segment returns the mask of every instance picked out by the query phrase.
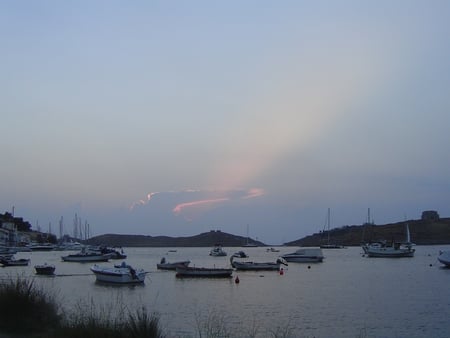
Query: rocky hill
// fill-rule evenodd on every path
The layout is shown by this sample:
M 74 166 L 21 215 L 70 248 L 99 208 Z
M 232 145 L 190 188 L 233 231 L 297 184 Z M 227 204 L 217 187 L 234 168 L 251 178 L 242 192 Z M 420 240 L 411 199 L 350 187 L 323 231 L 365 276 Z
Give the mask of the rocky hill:
M 107 234 L 94 237 L 84 242 L 91 245 L 123 246 L 130 247 L 210 247 L 219 244 L 223 246 L 232 246 L 236 247 L 244 245 L 247 241 L 247 237 L 237 236 L 219 231 L 212 231 L 189 237 L 150 236 L 138 235 L 129 235 Z M 250 238 L 247 242 L 260 246 L 264 246 L 265 244 Z
M 378 225 L 368 224 L 355 226 L 345 226 L 330 230 L 330 243 L 348 246 L 358 246 L 361 242 L 374 241 L 382 239 L 389 241 L 393 240 L 398 241 L 404 241 L 406 237 L 406 222 L 409 226 L 411 241 L 416 244 L 421 245 L 446 244 L 450 244 L 450 218 L 442 218 L 438 220 L 413 220 L 383 225 Z M 290 242 L 285 245 L 294 246 L 318 246 L 327 242 L 328 235 L 328 231 L 324 231 Z
M 450 218 L 442 218 L 438 220 L 412 220 L 401 222 L 382 225 L 376 225 L 370 224 L 346 226 L 330 230 L 330 243 L 348 246 L 358 246 L 363 242 L 381 240 L 379 239 L 402 241 L 406 239 L 406 223 L 408 223 L 412 242 L 419 245 L 450 244 Z M 130 235 L 108 234 L 97 236 L 84 242 L 93 245 L 121 246 L 134 247 L 210 247 L 220 243 L 223 246 L 231 246 L 238 247 L 244 245 L 247 241 L 247 237 L 237 236 L 219 231 L 212 231 L 189 237 L 148 236 L 142 235 Z M 326 243 L 328 236 L 327 231 L 323 231 L 283 244 L 287 246 L 318 246 Z M 249 243 L 259 246 L 265 246 L 266 244 L 249 238 Z

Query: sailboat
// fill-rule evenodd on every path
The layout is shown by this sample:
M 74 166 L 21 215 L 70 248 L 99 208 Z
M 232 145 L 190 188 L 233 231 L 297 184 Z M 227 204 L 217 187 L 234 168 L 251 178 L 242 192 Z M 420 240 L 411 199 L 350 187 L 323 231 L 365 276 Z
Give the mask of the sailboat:
M 254 243 L 250 243 L 249 240 L 249 226 L 247 223 L 247 240 L 245 244 L 244 243 L 243 247 L 256 247 L 258 246 Z
M 387 245 L 385 241 L 363 245 L 364 252 L 370 257 L 384 257 L 389 258 L 410 257 L 414 256 L 415 249 L 413 248 L 414 244 L 411 242 L 410 235 L 409 226 L 406 222 L 406 242 L 394 242 L 393 241 L 391 245 Z
M 346 247 L 344 246 L 333 243 L 330 243 L 330 208 L 328 208 L 327 217 L 327 223 L 326 221 L 327 229 L 327 243 L 325 244 L 320 245 L 320 248 L 325 249 L 341 249 Z

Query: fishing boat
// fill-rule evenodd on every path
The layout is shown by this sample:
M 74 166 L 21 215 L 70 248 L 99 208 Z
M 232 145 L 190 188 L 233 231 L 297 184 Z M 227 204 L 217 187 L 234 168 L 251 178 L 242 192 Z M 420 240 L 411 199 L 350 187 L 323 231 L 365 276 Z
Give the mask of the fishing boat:
M 375 242 L 377 243 L 364 244 L 363 247 L 364 252 L 366 253 L 368 257 L 393 258 L 409 257 L 413 257 L 415 252 L 414 245 L 410 239 L 410 233 L 408 224 L 406 224 L 406 242 L 393 242 L 389 245 L 386 241 Z
M 258 262 L 242 261 L 244 262 L 238 261 L 234 261 L 233 256 L 230 259 L 231 266 L 237 270 L 254 271 L 261 271 L 265 270 L 267 271 L 272 270 L 276 270 L 276 271 L 280 270 L 280 267 L 282 264 L 287 266 L 288 264 L 284 259 L 280 258 L 277 259 L 276 262 Z
M 28 266 L 30 261 L 30 259 L 16 259 L 12 257 L 8 259 L 6 259 L 2 257 L 1 259 L 0 257 L 0 265 L 1 263 L 4 267 L 9 266 Z
M 292 253 L 285 254 L 281 256 L 284 259 L 288 262 L 305 263 L 317 263 L 322 262 L 324 257 L 321 249 L 319 248 L 301 248 Z
M 171 262 L 167 262 L 165 258 L 166 257 L 162 257 L 160 263 L 157 263 L 157 269 L 168 270 L 176 270 L 176 268 L 180 266 L 181 267 L 187 266 L 190 264 L 190 260 Z
M 215 245 L 210 251 L 209 255 L 212 256 L 216 257 L 223 256 L 227 256 L 227 253 L 223 250 L 221 245 Z
M 326 231 L 327 235 L 327 242 L 320 245 L 320 248 L 323 249 L 342 249 L 346 247 L 335 243 L 330 242 L 330 218 L 331 220 L 330 213 L 330 208 L 328 208 L 327 214 L 326 229 L 324 232 Z
M 176 268 L 176 277 L 195 277 L 218 278 L 228 278 L 232 276 L 233 269 L 223 268 L 215 268 L 193 267 L 180 267 L 182 266 Z
M 446 251 L 440 251 L 438 256 L 437 258 L 439 262 L 445 265 L 445 266 L 450 268 L 450 250 Z
M 111 267 L 103 267 L 96 264 L 89 269 L 94 273 L 96 277 L 96 281 L 105 283 L 122 284 L 135 284 L 144 283 L 146 272 L 142 269 L 134 269 L 132 266 L 128 265 L 123 261 L 122 264 Z
M 94 252 L 89 250 L 84 247 L 83 246 L 82 250 L 77 253 L 64 256 L 61 257 L 63 261 L 68 262 L 78 262 L 82 263 L 87 262 L 105 262 L 109 260 L 111 256 L 111 254 L 103 254 L 98 252 Z
M 45 263 L 41 265 L 35 265 L 34 268 L 36 272 L 36 274 L 41 275 L 54 275 L 55 269 L 55 267 L 56 266 Z

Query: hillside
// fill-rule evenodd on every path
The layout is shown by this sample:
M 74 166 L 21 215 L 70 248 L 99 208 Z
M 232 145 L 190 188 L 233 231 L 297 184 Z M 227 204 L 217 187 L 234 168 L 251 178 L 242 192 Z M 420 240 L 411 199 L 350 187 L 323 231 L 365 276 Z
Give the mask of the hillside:
M 244 245 L 247 241 L 246 237 L 238 236 L 219 231 L 212 231 L 189 237 L 150 236 L 140 235 L 130 235 L 108 234 L 97 236 L 84 242 L 93 245 L 121 246 L 134 247 L 210 247 L 220 243 L 223 246 L 231 246 L 238 247 Z M 400 222 L 384 225 L 374 225 L 370 224 L 362 225 L 345 226 L 330 230 L 330 241 L 336 244 L 348 246 L 359 246 L 362 241 L 375 241 L 381 239 L 402 241 L 406 238 L 405 222 Z M 419 245 L 450 244 L 450 218 L 442 218 L 436 221 L 422 220 L 409 220 L 408 222 L 412 241 Z M 318 246 L 326 242 L 327 236 L 327 231 L 323 231 L 300 239 L 285 243 L 286 246 Z M 265 246 L 266 244 L 249 238 L 249 243 L 259 246 Z
M 364 241 L 375 241 L 380 239 L 402 241 L 406 238 L 406 223 L 408 223 L 410 231 L 411 241 L 419 245 L 450 244 L 450 218 L 443 218 L 434 221 L 428 220 L 411 220 L 383 225 L 374 225 L 370 224 L 354 226 L 346 226 L 330 230 L 330 242 L 337 244 L 348 246 L 357 246 Z M 317 246 L 326 242 L 328 235 L 327 230 L 284 244 L 290 246 Z
M 247 237 L 237 236 L 219 231 L 211 231 L 209 232 L 200 234 L 195 236 L 187 237 L 150 236 L 138 235 L 128 235 L 108 234 L 97 236 L 85 241 L 85 243 L 93 245 L 121 246 L 134 247 L 210 247 L 220 243 L 223 246 L 235 246 L 235 247 L 244 245 L 247 241 Z M 264 246 L 264 243 L 249 238 L 249 243 L 258 245 L 259 246 Z

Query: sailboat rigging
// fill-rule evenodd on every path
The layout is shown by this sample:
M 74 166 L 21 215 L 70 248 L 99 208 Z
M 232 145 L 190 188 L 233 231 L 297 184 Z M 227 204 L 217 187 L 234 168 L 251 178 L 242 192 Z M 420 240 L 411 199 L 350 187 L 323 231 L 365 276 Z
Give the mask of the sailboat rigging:
M 327 243 L 325 244 L 320 245 L 320 248 L 325 249 L 341 249 L 346 247 L 335 243 L 331 243 L 330 240 L 330 208 L 328 208 L 327 215 L 327 219 L 326 223 L 327 231 L 326 229 L 327 235 Z

